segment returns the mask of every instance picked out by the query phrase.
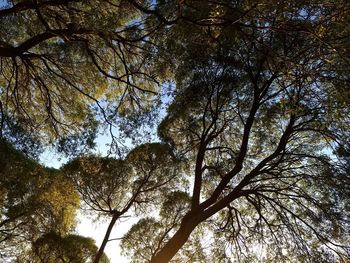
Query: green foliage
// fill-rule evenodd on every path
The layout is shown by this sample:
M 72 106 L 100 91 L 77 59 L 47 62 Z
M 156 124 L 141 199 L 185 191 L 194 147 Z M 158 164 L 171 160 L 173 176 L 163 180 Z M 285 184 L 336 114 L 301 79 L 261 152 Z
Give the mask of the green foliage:
M 29 262 L 63 263 L 69 262 L 72 263 L 80 263 L 91 262 L 94 258 L 97 248 L 93 239 L 71 234 L 63 237 L 53 232 L 49 232 L 36 240 L 33 244 L 33 251 L 29 253 L 25 256 L 30 260 L 28 261 L 23 257 L 18 261 L 22 263 Z M 100 261 L 102 263 L 108 263 L 110 262 L 106 255 L 104 254 Z
M 44 233 L 52 231 L 62 234 L 68 233 L 75 226 L 75 212 L 79 204 L 79 197 L 75 191 L 71 182 L 64 178 L 61 172 L 57 170 L 45 168 L 28 158 L 4 141 L 1 141 L 0 152 L 0 164 L 2 168 L 0 174 L 0 182 L 1 196 L 0 200 L 1 206 L 0 214 L 1 218 L 0 223 L 0 236 L 1 256 L 4 258 L 10 258 L 19 252 L 18 246 L 26 246 L 30 241 L 34 240 Z
M 111 126 L 118 124 L 124 131 L 119 139 L 132 139 L 134 144 L 143 132 L 132 128 L 153 124 L 157 103 L 165 98 L 153 97 L 158 92 L 157 77 L 175 85 L 164 119 L 157 128 L 161 143 L 140 144 L 122 158 L 101 157 L 87 154 L 74 159 L 63 167 L 64 179 L 59 171 L 45 169 L 4 144 L 1 163 L 5 168 L 1 181 L 2 227 L 9 223 L 21 232 L 28 225 L 36 226 L 27 230 L 38 257 L 42 256 L 53 262 L 60 256 L 72 259 L 64 244 L 74 245 L 75 260 L 91 260 L 96 250 L 91 240 L 69 235 L 78 196 L 66 196 L 73 183 L 86 207 L 101 216 L 109 216 L 111 220 L 102 250 L 116 221 L 124 216 L 131 215 L 141 218 L 122 238 L 123 253 L 134 262 L 346 262 L 350 256 L 349 207 L 350 184 L 349 171 L 350 106 L 349 101 L 349 3 L 345 1 L 122 1 L 61 1 L 30 2 L 17 9 L 22 2 L 13 2 L 13 6 L 0 11 L 0 31 L 4 36 L 0 46 L 1 68 L 0 77 L 1 129 L 9 132 L 7 138 L 29 133 L 28 139 L 17 143 L 30 145 L 34 141 L 55 142 L 61 151 L 70 153 L 84 145 L 93 145 L 94 133 L 102 122 Z M 3 238 L 3 243 L 19 238 L 10 235 Z M 72 200 L 71 209 L 66 210 L 66 204 Z M 32 137 L 33 127 L 40 131 Z
M 127 175 L 130 169 L 123 160 L 117 160 L 110 158 L 101 158 L 90 156 L 92 157 L 82 157 L 71 162 L 64 168 L 69 177 L 72 179 L 83 200 L 94 209 L 103 212 L 108 212 L 112 210 L 116 207 L 122 207 L 127 199 L 128 198 L 127 193 L 128 191 L 129 179 Z
M 157 202 L 157 195 L 162 191 L 169 188 L 171 184 L 169 184 L 177 174 L 178 169 L 176 165 L 175 157 L 172 156 L 170 150 L 165 144 L 154 143 L 141 145 L 131 151 L 124 160 L 92 156 L 78 158 L 65 165 L 63 169 L 68 177 L 73 181 L 82 198 L 89 209 L 96 211 L 101 215 L 112 215 L 116 212 L 121 213 L 127 212 L 131 207 L 143 209 L 145 203 Z
M 149 260 L 156 251 L 157 247 L 159 247 L 161 242 L 163 242 L 168 238 L 167 233 L 162 232 L 162 225 L 153 218 L 142 218 L 138 223 L 133 225 L 132 227 L 124 237 L 122 243 L 122 247 L 126 255 L 131 256 L 132 262 L 143 262 Z
M 183 19 L 167 28 L 163 50 L 159 52 L 159 62 L 163 68 L 161 73 L 172 77 L 176 84 L 174 99 L 158 129 L 158 134 L 186 162 L 187 174 L 192 178 L 193 188 L 189 195 L 191 206 L 178 222 L 178 229 L 168 235 L 158 252 L 149 253 L 145 261 L 156 262 L 168 261 L 180 256 L 187 241 L 187 229 L 201 226 L 213 234 L 207 254 L 229 261 L 255 262 L 259 260 L 259 253 L 250 248 L 254 247 L 266 253 L 260 260 L 284 262 L 296 261 L 310 262 L 323 261 L 342 262 L 349 256 L 348 207 L 349 176 L 340 165 L 341 158 L 330 154 L 330 148 L 348 144 L 349 117 L 348 87 L 348 70 L 349 65 L 343 39 L 335 38 L 339 21 L 344 22 L 349 12 L 343 8 L 346 2 L 329 4 L 300 1 L 296 2 L 248 2 L 244 1 L 225 3 L 205 1 L 181 5 Z M 128 248 L 135 251 L 134 257 L 140 258 L 140 248 Z M 177 246 L 182 241 L 183 248 L 171 250 L 171 245 Z
M 106 158 L 94 156 L 80 157 L 70 162 L 63 167 L 63 171 L 70 180 L 72 180 L 77 190 L 80 194 L 85 206 L 92 214 L 96 213 L 97 216 L 106 216 L 111 218 L 110 224 L 95 260 L 97 260 L 102 250 L 103 251 L 113 227 L 117 220 L 133 211 L 137 214 L 140 214 L 151 210 L 151 207 L 156 205 L 162 197 L 163 193 L 169 190 L 180 176 L 177 162 L 170 149 L 166 144 L 156 143 L 139 145 L 129 153 L 124 160 L 112 158 Z
M 62 152 L 63 143 L 67 144 L 63 152 L 75 149 L 77 142 L 80 147 L 90 145 L 98 124 L 113 126 L 117 117 L 146 114 L 153 103 L 158 89 L 153 70 L 146 62 L 152 52 L 150 44 L 145 41 L 158 25 L 154 25 L 150 28 L 145 27 L 143 21 L 144 15 L 132 4 L 127 1 L 61 1 L 51 0 L 49 1 L 9 1 L 2 5 L 0 12 L 0 33 L 2 37 L 0 44 L 0 131 L 3 131 L 9 121 L 15 121 L 26 132 L 39 141 L 50 146 L 55 142 Z
M 131 228 L 124 236 L 121 243 L 123 254 L 131 258 L 131 262 L 148 262 L 156 255 L 169 240 L 171 236 L 179 227 L 182 217 L 189 211 L 190 199 L 186 192 L 176 191 L 169 193 L 163 197 L 163 201 L 158 218 L 150 217 L 146 217 L 141 219 L 135 224 Z M 202 241 L 205 236 L 203 231 L 199 230 L 192 234 L 191 238 L 171 262 L 178 262 L 178 263 L 186 261 L 195 262 L 207 262 L 208 259 L 206 255 L 201 241 Z

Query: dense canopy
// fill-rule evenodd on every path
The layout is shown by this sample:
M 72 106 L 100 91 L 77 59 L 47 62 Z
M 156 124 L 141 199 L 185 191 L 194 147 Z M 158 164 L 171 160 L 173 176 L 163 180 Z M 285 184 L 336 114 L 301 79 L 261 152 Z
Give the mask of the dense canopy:
M 104 250 L 113 228 L 123 228 L 123 219 L 132 217 L 137 221 L 120 240 L 123 255 L 133 262 L 347 262 L 350 258 L 350 37 L 350 4 L 346 1 L 235 1 L 223 0 L 217 1 L 59 0 L 4 1 L 0 9 L 0 108 L 1 112 L 0 177 L 0 256 L 7 262 L 108 262 Z M 81 209 L 97 220 L 110 220 L 102 244 L 95 244 L 91 238 L 78 236 L 74 229 L 76 209 Z M 47 148 L 63 154 L 70 160 L 58 170 L 39 165 L 41 152 Z M 110 150 L 107 157 L 93 151 L 96 137 L 107 130 L 110 134 Z

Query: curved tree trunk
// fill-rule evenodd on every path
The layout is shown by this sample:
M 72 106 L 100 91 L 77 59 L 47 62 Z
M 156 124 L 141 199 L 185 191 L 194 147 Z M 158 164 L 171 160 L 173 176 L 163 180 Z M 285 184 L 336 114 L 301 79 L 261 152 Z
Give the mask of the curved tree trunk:
M 109 237 L 114 226 L 116 222 L 119 217 L 119 215 L 118 214 L 114 214 L 110 222 L 103 240 L 101 246 L 100 246 L 98 251 L 96 255 L 93 263 L 98 263 L 100 260 L 102 256 L 106 245 L 109 239 Z
M 192 232 L 196 227 L 198 223 L 191 222 L 187 222 L 182 224 L 181 225 L 179 229 L 178 229 L 174 235 L 158 253 L 151 259 L 149 263 L 165 263 L 169 262 L 187 241 L 189 237 Z

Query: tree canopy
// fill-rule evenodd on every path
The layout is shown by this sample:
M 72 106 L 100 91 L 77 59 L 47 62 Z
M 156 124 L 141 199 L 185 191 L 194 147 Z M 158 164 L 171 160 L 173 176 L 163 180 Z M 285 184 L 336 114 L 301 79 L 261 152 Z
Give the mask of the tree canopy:
M 31 160 L 5 142 L 1 141 L 0 154 L 0 163 L 1 167 L 0 176 L 1 202 L 0 219 L 0 244 L 1 250 L 0 257 L 4 260 L 16 258 L 19 251 L 26 251 L 29 245 L 46 233 L 52 232 L 58 235 L 64 235 L 70 232 L 74 228 L 76 211 L 79 205 L 79 197 L 71 182 L 65 178 L 60 171 L 43 167 L 32 160 Z
M 51 1 L 4 1 L 0 13 L 0 33 L 2 37 L 0 43 L 1 68 L 0 72 L 1 100 L 1 131 L 12 129 L 11 121 L 17 123 L 39 141 L 45 144 L 57 143 L 61 147 L 65 144 L 91 145 L 99 123 L 112 126 L 118 116 L 130 115 L 134 112 L 147 112 L 150 106 L 148 102 L 152 100 L 158 89 L 156 80 L 149 65 L 148 58 L 152 52 L 147 40 L 158 25 L 148 27 L 143 14 L 128 1 Z
M 122 251 L 132 262 L 346 262 L 350 259 L 350 91 L 349 87 L 350 67 L 350 6 L 348 1 L 133 1 L 66 1 L 48 0 L 44 1 L 7 1 L 0 10 L 0 53 L 1 159 L 1 192 L 0 244 L 7 248 L 2 256 L 8 260 L 25 258 L 32 262 L 108 262 L 103 252 L 113 227 L 123 225 L 120 219 L 131 216 L 139 219 L 120 240 Z M 73 232 L 75 211 L 79 205 L 98 218 L 109 218 L 110 222 L 103 241 L 99 248 L 88 238 L 78 236 Z M 93 145 L 96 134 L 107 125 L 112 133 L 112 139 L 119 142 L 133 140 L 124 150 L 105 157 L 88 151 Z M 40 147 L 53 146 L 67 154 L 71 160 L 59 170 L 46 168 L 23 154 L 34 157 Z M 152 133 L 152 125 L 157 125 L 158 136 L 148 137 L 145 132 Z M 19 255 L 9 254 L 24 245 L 26 253 Z M 147 125 L 146 131 L 137 128 Z
M 97 213 L 98 216 L 109 216 L 111 219 L 103 241 L 94 262 L 98 263 L 103 253 L 104 248 L 109 240 L 112 229 L 117 221 L 127 215 L 132 209 L 137 213 L 143 212 L 149 210 L 153 203 L 159 202 L 161 193 L 170 189 L 174 184 L 173 179 L 179 172 L 174 155 L 173 157 L 166 144 L 154 143 L 152 144 L 144 144 L 132 150 L 124 160 L 92 156 L 79 158 L 72 161 L 63 168 L 68 178 L 70 178 L 75 186 L 88 210 Z

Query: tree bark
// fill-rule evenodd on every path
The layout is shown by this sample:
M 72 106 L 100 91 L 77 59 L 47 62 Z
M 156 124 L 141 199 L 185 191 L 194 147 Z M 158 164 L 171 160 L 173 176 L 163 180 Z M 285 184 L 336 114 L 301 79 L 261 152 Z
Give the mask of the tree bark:
M 199 223 L 200 222 L 193 222 L 193 220 L 187 222 L 183 222 L 180 227 L 174 235 L 158 253 L 151 259 L 149 263 L 165 263 L 170 261 L 181 248 L 187 241 L 190 235 Z
M 95 257 L 94 262 L 94 263 L 98 263 L 100 260 L 102 256 L 106 245 L 108 241 L 112 230 L 116 222 L 119 217 L 119 214 L 114 214 L 110 222 L 103 240 L 101 246 L 100 246 L 98 251 Z

